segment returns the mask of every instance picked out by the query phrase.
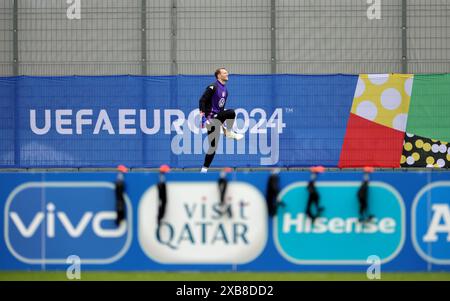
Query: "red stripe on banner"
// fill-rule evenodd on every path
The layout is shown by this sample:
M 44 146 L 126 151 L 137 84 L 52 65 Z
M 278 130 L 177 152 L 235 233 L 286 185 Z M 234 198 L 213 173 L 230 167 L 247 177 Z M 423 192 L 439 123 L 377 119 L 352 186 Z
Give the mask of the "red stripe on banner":
M 376 123 L 350 113 L 350 117 L 348 121 L 347 128 L 340 156 L 339 167 L 341 168 L 370 166 L 375 167 L 388 167 L 393 168 L 400 167 L 400 161 L 404 137 L 405 133 Z

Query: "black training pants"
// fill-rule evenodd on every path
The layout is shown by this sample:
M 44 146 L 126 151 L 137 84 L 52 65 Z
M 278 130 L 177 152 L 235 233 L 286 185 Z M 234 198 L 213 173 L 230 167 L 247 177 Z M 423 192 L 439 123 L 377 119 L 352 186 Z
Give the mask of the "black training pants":
M 232 129 L 236 115 L 234 109 L 229 109 L 220 112 L 214 116 L 214 118 L 210 121 L 210 125 L 207 125 L 208 136 L 209 148 L 204 161 L 204 167 L 209 168 L 213 159 L 215 155 L 219 140 L 220 136 L 220 129 L 222 124 L 225 123 L 228 130 L 232 130 Z

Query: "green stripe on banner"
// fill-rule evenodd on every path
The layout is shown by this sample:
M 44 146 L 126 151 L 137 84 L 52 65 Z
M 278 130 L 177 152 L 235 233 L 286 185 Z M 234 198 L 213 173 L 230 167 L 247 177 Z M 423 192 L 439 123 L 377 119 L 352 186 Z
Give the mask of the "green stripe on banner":
M 434 75 L 415 75 L 407 125 L 407 132 L 424 137 L 445 141 L 450 141 L 450 74 L 438 74 Z

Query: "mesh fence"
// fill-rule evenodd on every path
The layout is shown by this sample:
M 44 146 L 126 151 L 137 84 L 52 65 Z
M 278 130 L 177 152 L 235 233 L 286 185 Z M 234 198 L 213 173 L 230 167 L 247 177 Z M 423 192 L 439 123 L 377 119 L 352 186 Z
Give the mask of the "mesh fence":
M 140 0 L 81 1 L 81 20 L 68 20 L 66 12 L 68 6 L 65 1 L 53 0 L 36 1 L 32 0 L 19 0 L 18 5 L 18 47 L 20 63 L 20 74 L 31 75 L 111 74 L 140 74 Z
M 60 0 L 2 0 L 0 4 L 0 75 L 96 75 L 129 74 L 167 75 L 172 74 L 208 74 L 219 66 L 226 66 L 232 73 L 249 74 L 286 73 L 318 74 L 329 73 L 393 73 L 406 71 L 412 73 L 450 72 L 450 3 L 446 0 L 421 1 L 417 0 L 380 0 L 380 18 L 369 19 L 371 5 L 361 0 L 310 0 L 306 1 L 286 0 L 229 0 L 80 0 L 80 19 L 68 19 L 67 9 L 72 5 Z M 16 55 L 19 62 L 13 61 Z
M 6 0 L 4 1 L 0 1 L 0 75 L 13 75 L 13 16 L 12 12 L 13 10 L 13 0 Z
M 401 26 L 401 1 L 384 1 L 381 10 L 381 19 L 369 20 L 367 13 L 368 6 L 365 1 L 329 1 L 325 0 L 313 1 L 294 1 L 284 0 L 277 2 L 277 55 L 278 71 L 282 73 L 372 73 L 401 72 L 401 50 L 402 45 Z
M 410 0 L 408 3 L 407 18 L 408 16 L 408 58 L 409 72 L 414 73 L 450 73 L 450 1 L 444 0 L 425 1 L 415 0 Z

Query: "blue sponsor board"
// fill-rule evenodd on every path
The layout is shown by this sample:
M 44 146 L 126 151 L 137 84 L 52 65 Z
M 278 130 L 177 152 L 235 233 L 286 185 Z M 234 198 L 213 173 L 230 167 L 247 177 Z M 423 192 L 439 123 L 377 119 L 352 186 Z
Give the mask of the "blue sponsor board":
M 400 195 L 392 186 L 379 182 L 372 183 L 369 194 L 370 212 L 374 217 L 371 222 L 359 222 L 357 192 L 361 184 L 357 182 L 340 182 L 321 182 L 317 184 L 324 213 L 313 222 L 305 214 L 308 196 L 305 182 L 291 184 L 282 191 L 280 197 L 286 206 L 280 208 L 274 222 L 274 236 L 277 247 L 282 255 L 288 260 L 300 264 L 367 264 L 366 260 L 371 254 L 380 257 L 382 263 L 388 262 L 396 256 L 403 246 L 405 227 L 404 203 Z
M 106 264 L 114 261 L 125 254 L 131 242 L 131 233 L 132 211 L 129 210 L 129 222 L 122 223 L 118 228 L 115 224 L 116 214 L 114 203 L 109 201 L 114 198 L 114 184 L 107 182 L 84 182 L 80 181 L 66 182 L 27 182 L 15 188 L 8 197 L 4 208 L 5 216 L 5 242 L 9 252 L 17 259 L 28 264 L 59 263 L 65 263 L 68 256 L 75 254 L 82 258 L 84 263 L 101 264 Z M 131 205 L 128 199 L 127 206 L 131 210 Z
M 450 265 L 450 181 L 437 181 L 423 187 L 414 200 L 411 211 L 412 225 L 412 237 L 415 248 L 419 255 L 428 261 L 437 264 Z
M 449 186 L 450 173 L 414 172 L 379 172 L 372 174 L 369 190 L 369 212 L 375 216 L 371 223 L 363 224 L 358 221 L 358 202 L 356 194 L 363 177 L 360 172 L 329 172 L 319 175 L 317 182 L 323 214 L 313 224 L 304 216 L 307 197 L 306 185 L 311 174 L 305 172 L 280 172 L 281 191 L 279 196 L 284 204 L 273 219 L 267 217 L 265 194 L 269 172 L 236 172 L 228 175 L 229 183 L 224 206 L 220 205 L 217 183 L 220 174 L 213 172 L 208 174 L 176 172 L 167 174 L 168 206 L 162 225 L 170 225 L 176 236 L 176 249 L 157 237 L 158 196 L 156 187 L 159 177 L 157 173 L 130 173 L 125 175 L 126 191 L 126 222 L 116 226 L 114 183 L 116 173 L 94 173 L 0 173 L 0 198 L 3 211 L 0 225 L 3 237 L 0 243 L 0 270 L 14 270 L 67 269 L 66 259 L 71 255 L 80 256 L 82 268 L 89 270 L 156 270 L 320 271 L 367 271 L 367 258 L 373 255 L 381 259 L 382 271 L 406 271 L 449 270 Z M 163 238 L 170 237 L 167 227 L 160 230 Z
M 80 76 L 40 77 L 24 76 L 0 78 L 0 99 L 2 106 L 0 113 L 0 137 L 4 146 L 0 147 L 0 167 L 112 167 L 122 164 L 132 167 L 157 167 L 164 163 L 174 167 L 197 167 L 207 151 L 207 140 L 206 129 L 199 129 L 200 121 L 198 109 L 199 99 L 207 86 L 216 79 L 212 76 Z M 225 108 L 235 109 L 237 118 L 234 129 L 245 137 L 238 142 L 221 137 L 214 162 L 215 166 L 301 166 L 316 165 L 337 166 L 358 76 L 351 75 L 231 75 L 228 85 L 230 94 Z

